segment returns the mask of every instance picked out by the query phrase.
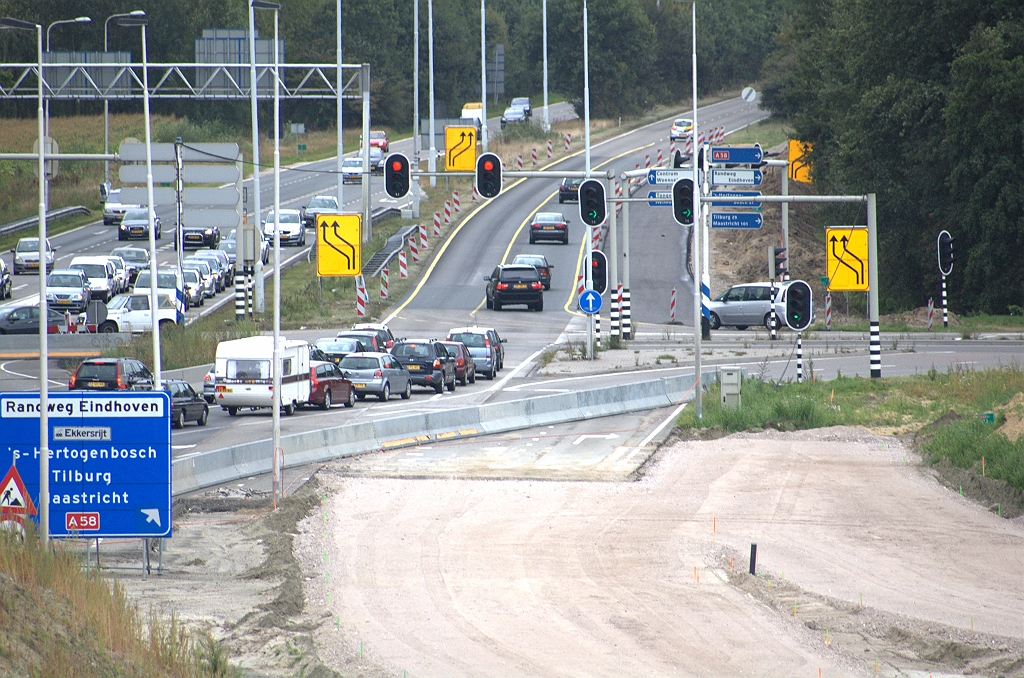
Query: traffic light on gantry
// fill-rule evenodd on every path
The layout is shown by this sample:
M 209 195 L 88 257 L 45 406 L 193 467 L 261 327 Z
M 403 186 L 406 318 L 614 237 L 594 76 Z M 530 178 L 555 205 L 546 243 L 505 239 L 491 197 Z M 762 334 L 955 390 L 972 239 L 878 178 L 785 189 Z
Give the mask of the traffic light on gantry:
M 599 181 L 592 179 L 588 179 L 580 184 L 578 196 L 581 220 L 587 225 L 596 226 L 602 225 L 606 218 L 606 197 L 604 185 Z
M 951 275 L 953 260 L 953 239 L 951 235 L 948 231 L 942 230 L 939 235 L 937 244 L 938 250 L 938 261 L 940 273 L 945 276 Z
M 607 259 L 605 254 L 599 250 L 593 250 L 591 253 L 591 270 L 592 289 L 599 294 L 603 294 L 607 288 Z
M 694 208 L 693 195 L 694 187 L 693 180 L 685 178 L 676 181 L 673 186 L 672 191 L 672 200 L 673 216 L 678 224 L 686 226 L 694 224 Z
M 500 157 L 492 153 L 485 153 L 478 158 L 476 168 L 476 187 L 478 192 L 482 197 L 490 199 L 498 196 L 502 187 L 502 169 Z
M 787 256 L 787 249 L 784 247 L 774 247 L 773 271 L 772 280 L 777 280 L 781 281 L 785 280 L 788 273 Z
M 385 163 L 385 186 L 387 194 L 394 198 L 401 198 L 408 194 L 411 185 L 410 178 L 410 161 L 404 154 L 396 153 L 388 156 Z
M 791 283 L 786 290 L 786 323 L 792 330 L 802 331 L 810 325 L 813 314 L 812 299 L 812 291 L 806 282 L 797 280 Z

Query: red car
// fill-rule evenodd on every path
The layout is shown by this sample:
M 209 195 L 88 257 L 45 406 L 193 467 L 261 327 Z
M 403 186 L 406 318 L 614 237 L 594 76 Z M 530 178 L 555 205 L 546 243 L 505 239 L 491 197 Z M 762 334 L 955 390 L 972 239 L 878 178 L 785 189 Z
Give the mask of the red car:
M 389 143 L 386 132 L 382 131 L 370 131 L 370 146 L 380 148 L 383 153 L 388 153 L 389 149 Z
M 354 389 L 351 381 L 345 378 L 336 364 L 332 362 L 310 361 L 310 404 L 317 405 L 324 410 L 328 410 L 334 402 L 342 402 L 347 409 L 353 407 L 355 399 Z
M 456 367 L 456 378 L 463 387 L 468 383 L 475 383 L 476 379 L 476 367 L 475 362 L 468 348 L 461 342 L 444 341 L 439 343 L 443 344 L 450 355 L 454 356 Z

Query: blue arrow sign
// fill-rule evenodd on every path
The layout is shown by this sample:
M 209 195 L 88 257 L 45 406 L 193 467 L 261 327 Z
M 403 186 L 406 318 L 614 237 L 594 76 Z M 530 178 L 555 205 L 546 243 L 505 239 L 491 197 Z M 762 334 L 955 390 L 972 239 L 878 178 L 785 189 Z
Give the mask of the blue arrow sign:
M 711 172 L 711 185 L 718 185 L 760 186 L 763 180 L 763 174 L 761 170 L 739 169 L 713 169 Z
M 597 314 L 601 309 L 603 304 L 603 300 L 600 294 L 593 290 L 585 290 L 579 297 L 579 307 L 584 313 L 591 314 Z
M 738 208 L 748 208 L 760 210 L 762 204 L 758 201 L 740 200 L 733 201 L 718 201 L 711 203 L 713 207 L 717 208 L 721 207 Z M 758 196 L 762 195 L 760 191 L 711 191 L 711 197 L 737 197 L 737 198 Z
M 163 391 L 131 392 L 73 391 L 69 393 L 51 393 L 48 400 L 49 418 L 49 531 L 53 537 L 169 537 L 171 533 L 171 406 L 169 394 Z M 40 502 L 40 443 L 39 393 L 9 392 L 0 394 L 0 430 L 4 441 L 0 449 L 0 477 L 13 472 L 20 479 L 32 505 L 38 509 Z M 12 506 L 12 495 L 2 496 L 12 484 L 0 489 L 0 506 Z M 38 514 L 23 514 L 38 521 Z M 13 494 L 21 493 L 15 482 Z
M 763 219 L 760 213 L 735 212 L 723 213 L 711 212 L 711 228 L 730 229 L 760 229 L 763 223 Z
M 663 207 L 672 205 L 672 195 L 671 191 L 648 191 L 648 204 L 652 207 Z
M 711 163 L 756 164 L 761 163 L 763 156 L 762 149 L 758 143 L 751 146 L 712 146 L 711 151 Z
M 693 178 L 693 169 L 649 169 L 647 177 L 647 182 L 651 185 L 672 185 L 679 179 Z

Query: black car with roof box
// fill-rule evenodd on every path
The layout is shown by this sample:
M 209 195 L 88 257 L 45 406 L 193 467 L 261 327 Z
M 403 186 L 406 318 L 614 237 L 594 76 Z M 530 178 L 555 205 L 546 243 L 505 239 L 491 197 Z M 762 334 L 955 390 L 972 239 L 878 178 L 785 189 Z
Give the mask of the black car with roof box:
M 438 395 L 446 388 L 454 393 L 456 386 L 455 361 L 442 343 L 431 339 L 424 340 L 404 340 L 395 343 L 391 350 L 391 354 L 408 370 L 413 385 L 433 388 Z

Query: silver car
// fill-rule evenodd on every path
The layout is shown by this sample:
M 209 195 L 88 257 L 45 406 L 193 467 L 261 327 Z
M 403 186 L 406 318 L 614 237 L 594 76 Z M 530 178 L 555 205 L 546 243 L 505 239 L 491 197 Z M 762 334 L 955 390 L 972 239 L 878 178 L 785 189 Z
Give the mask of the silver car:
M 185 291 L 189 307 L 202 306 L 205 302 L 204 285 L 199 273 L 196 269 L 183 269 L 182 274 L 185 287 Z
M 338 365 L 344 376 L 352 382 L 357 398 L 362 401 L 369 395 L 375 395 L 382 401 L 387 401 L 393 392 L 401 393 L 401 399 L 409 399 L 411 395 L 411 380 L 409 371 L 394 357 L 387 353 L 359 352 L 346 355 Z
M 207 298 L 211 298 L 215 296 L 217 291 L 216 286 L 217 282 L 216 277 L 208 261 L 186 259 L 182 264 L 182 270 L 194 270 L 198 272 L 202 281 L 203 296 Z
M 104 202 L 103 219 L 104 225 L 119 224 L 128 210 L 133 209 L 140 208 L 140 205 L 130 204 L 123 204 L 121 201 L 121 189 L 113 189 L 107 194 Z
M 716 330 L 723 326 L 732 326 L 739 330 L 754 326 L 769 327 L 772 304 L 771 282 L 741 284 L 733 286 L 708 303 L 710 328 Z
M 46 281 L 45 293 L 47 302 L 50 307 L 60 311 L 66 310 L 77 314 L 85 311 L 91 298 L 91 293 L 86 275 L 83 271 L 75 269 L 62 270 L 58 269 L 49 274 Z
M 14 254 L 13 263 L 13 273 L 17 275 L 28 270 L 39 272 L 39 237 L 26 237 L 18 240 L 15 248 L 10 251 Z M 45 263 L 47 272 L 53 271 L 55 253 L 56 249 L 47 238 L 46 244 Z

